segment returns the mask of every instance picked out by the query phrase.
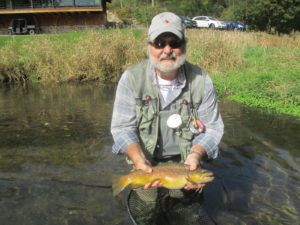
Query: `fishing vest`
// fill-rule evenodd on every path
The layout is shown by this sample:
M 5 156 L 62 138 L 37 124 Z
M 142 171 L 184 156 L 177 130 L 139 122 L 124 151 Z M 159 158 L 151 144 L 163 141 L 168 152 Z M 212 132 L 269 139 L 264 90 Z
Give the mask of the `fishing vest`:
M 160 104 L 158 91 L 154 83 L 153 69 L 148 59 L 142 62 L 131 67 L 127 70 L 129 83 L 136 102 L 136 116 L 138 135 L 142 149 L 147 159 L 151 161 L 152 158 L 157 145 L 159 132 L 160 122 L 166 123 L 166 121 L 159 121 Z M 182 162 L 185 160 L 192 146 L 192 141 L 195 134 L 192 133 L 189 126 L 192 118 L 192 112 L 197 112 L 198 109 L 202 101 L 204 94 L 204 84 L 206 73 L 202 69 L 187 62 L 185 62 L 183 66 L 184 72 L 186 79 L 186 83 L 181 93 L 173 102 L 175 105 L 176 112 L 181 116 L 182 124 L 174 133 L 177 137 L 176 138 L 179 148 Z

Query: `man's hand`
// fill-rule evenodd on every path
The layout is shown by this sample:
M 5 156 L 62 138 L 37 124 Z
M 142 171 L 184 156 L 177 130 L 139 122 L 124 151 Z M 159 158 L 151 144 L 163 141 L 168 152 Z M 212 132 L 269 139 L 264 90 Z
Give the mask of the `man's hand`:
M 134 163 L 135 169 L 139 169 L 142 170 L 147 173 L 151 173 L 153 171 L 152 166 L 150 161 L 146 159 L 146 158 L 140 147 L 139 143 L 131 143 L 133 144 L 129 145 L 125 152 L 127 155 L 132 161 Z M 158 180 L 155 181 L 151 183 L 148 183 L 144 185 L 144 189 L 148 189 L 152 187 L 156 187 L 161 186 L 161 182 Z
M 125 151 L 125 153 L 133 163 L 135 167 L 135 169 L 139 169 L 144 171 L 148 173 L 151 173 L 152 171 L 151 163 L 147 160 L 143 152 L 139 143 L 131 143 Z
M 148 160 L 142 160 L 141 158 L 140 162 L 139 162 L 135 165 L 136 169 L 140 169 L 146 172 L 147 173 L 151 173 L 153 170 L 151 164 Z M 156 180 L 156 181 L 145 184 L 143 188 L 145 189 L 145 190 L 150 188 L 153 187 L 157 187 L 162 186 L 161 182 L 158 180 Z
M 185 164 L 190 166 L 190 170 L 195 170 L 200 167 L 200 162 L 201 158 L 200 154 L 193 152 L 189 154 L 186 159 L 184 163 Z
M 151 162 L 146 159 L 142 157 L 137 158 L 139 159 L 135 159 L 134 163 L 135 167 L 135 169 L 139 169 L 142 170 L 147 173 L 151 173 L 152 171 L 152 167 Z
M 195 170 L 200 167 L 200 162 L 202 158 L 206 153 L 203 147 L 199 145 L 194 145 L 191 149 L 191 151 L 184 163 L 185 164 L 190 166 L 190 170 Z M 183 188 L 187 190 L 202 188 L 206 185 L 204 184 L 188 184 Z
M 162 186 L 161 182 L 158 180 L 154 181 L 155 182 L 145 184 L 143 188 L 146 190 L 147 189 L 154 187 L 158 187 Z

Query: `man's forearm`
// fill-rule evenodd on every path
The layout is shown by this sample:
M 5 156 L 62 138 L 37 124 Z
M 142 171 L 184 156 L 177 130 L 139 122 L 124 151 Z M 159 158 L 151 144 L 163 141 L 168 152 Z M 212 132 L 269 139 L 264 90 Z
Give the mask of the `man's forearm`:
M 125 151 L 125 153 L 131 160 L 134 164 L 136 169 L 140 169 L 145 171 L 146 172 L 152 172 L 151 164 L 146 158 L 139 143 L 133 143 L 129 145 Z
M 125 151 L 125 153 L 131 160 L 135 165 L 138 161 L 145 160 L 145 158 L 144 153 L 143 153 L 139 143 L 133 143 L 129 145 Z
M 205 149 L 201 146 L 196 144 L 197 145 L 193 145 L 184 163 L 190 166 L 190 170 L 194 170 L 198 168 L 200 166 L 200 162 L 202 158 L 206 155 Z
M 204 147 L 200 146 L 202 145 L 195 144 L 195 146 L 194 144 L 190 150 L 190 153 L 188 154 L 197 154 L 199 156 L 199 160 L 200 160 L 206 155 L 206 151 L 205 151 Z

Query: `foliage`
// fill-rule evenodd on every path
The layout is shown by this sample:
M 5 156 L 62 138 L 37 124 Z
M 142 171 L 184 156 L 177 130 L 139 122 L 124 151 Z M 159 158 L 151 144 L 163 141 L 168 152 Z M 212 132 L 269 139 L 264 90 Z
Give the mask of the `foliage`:
M 209 30 L 197 30 L 193 29 L 185 31 L 188 39 L 187 60 L 207 70 L 214 80 L 215 86 L 219 94 L 247 104 L 275 109 L 279 112 L 300 116 L 299 106 L 300 102 L 300 66 L 299 62 L 300 54 L 300 35 L 286 36 L 288 35 L 277 36 L 259 32 L 232 32 Z M 146 31 L 136 29 L 119 29 L 117 30 L 107 30 L 96 32 L 75 32 L 66 34 L 11 37 L 0 37 L 0 79 L 8 81 L 23 81 L 28 80 L 46 83 L 54 82 L 83 81 L 97 80 L 101 83 L 118 81 L 121 73 L 129 66 L 146 58 L 145 43 Z
M 299 49 L 279 48 L 252 46 L 248 46 L 244 54 L 244 59 L 247 66 L 235 71 L 229 71 L 221 76 L 215 76 L 218 87 L 222 86 L 222 89 L 226 87 L 226 91 L 230 99 L 250 105 L 264 107 L 278 111 L 278 112 L 293 115 L 300 115 L 300 66 L 296 59 L 300 56 Z
M 193 0 L 180 1 L 172 0 L 153 0 L 154 4 L 153 6 L 151 0 L 146 1 L 142 0 L 129 0 L 125 1 L 119 0 L 121 1 L 115 1 L 108 7 L 113 10 L 123 19 L 122 15 L 124 15 L 122 12 L 124 11 L 131 12 L 126 14 L 129 16 L 125 16 L 125 20 L 131 17 L 131 20 L 135 20 L 141 23 L 145 24 L 149 24 L 153 16 L 157 14 L 158 12 L 169 11 L 173 12 L 179 15 L 183 15 L 187 16 L 192 17 L 199 15 L 206 15 L 219 16 L 226 6 L 225 0 L 203 0 L 205 1 Z M 140 19 L 143 17 L 147 17 L 147 19 Z
M 240 1 L 238 5 L 235 9 L 235 15 L 246 22 L 250 26 L 256 29 L 263 31 L 267 31 L 271 32 L 273 28 L 275 32 L 282 33 L 289 33 L 293 30 L 299 30 L 299 20 L 298 20 L 300 13 L 300 0 L 283 0 L 279 1 L 269 0 L 248 0 L 246 1 Z
M 42 36 L 37 36 L 33 38 L 24 38 L 19 42 L 14 39 L 6 43 L 4 47 L 0 48 L 0 55 L 3 55 L 0 59 L 0 80 L 8 81 L 12 82 L 17 81 L 29 80 L 43 82 L 62 82 L 76 80 L 88 81 L 89 80 L 99 80 L 103 82 L 110 82 L 118 79 L 119 75 L 129 65 L 139 60 L 144 57 L 144 51 L 134 51 L 130 46 L 135 45 L 138 50 L 144 43 L 137 39 L 138 33 L 126 30 L 111 31 L 109 30 L 98 32 L 75 32 L 67 34 Z M 115 40 L 122 40 L 116 42 Z
M 202 15 L 208 15 L 223 19 L 232 19 L 239 20 L 247 24 L 250 29 L 261 31 L 275 32 L 279 34 L 285 33 L 289 33 L 293 31 L 300 31 L 300 0 L 247 0 L 243 1 L 233 0 L 188 0 L 184 1 L 170 0 L 146 0 L 148 1 L 140 0 L 121 0 L 119 1 L 113 1 L 113 5 L 109 5 L 110 9 L 115 10 L 124 21 L 136 21 L 143 24 L 148 25 L 151 19 L 157 12 L 168 11 L 181 15 L 192 17 Z M 123 2 L 122 7 L 119 3 Z M 151 6 L 153 2 L 155 6 Z

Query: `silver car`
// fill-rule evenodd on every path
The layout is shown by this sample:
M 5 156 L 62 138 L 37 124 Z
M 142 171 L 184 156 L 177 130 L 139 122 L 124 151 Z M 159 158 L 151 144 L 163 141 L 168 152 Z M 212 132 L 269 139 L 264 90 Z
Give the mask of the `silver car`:
M 215 19 L 217 18 L 206 16 L 197 16 L 192 19 L 193 20 L 195 20 L 198 28 L 203 28 L 220 29 L 224 29 L 226 28 L 226 24 L 222 21 Z

